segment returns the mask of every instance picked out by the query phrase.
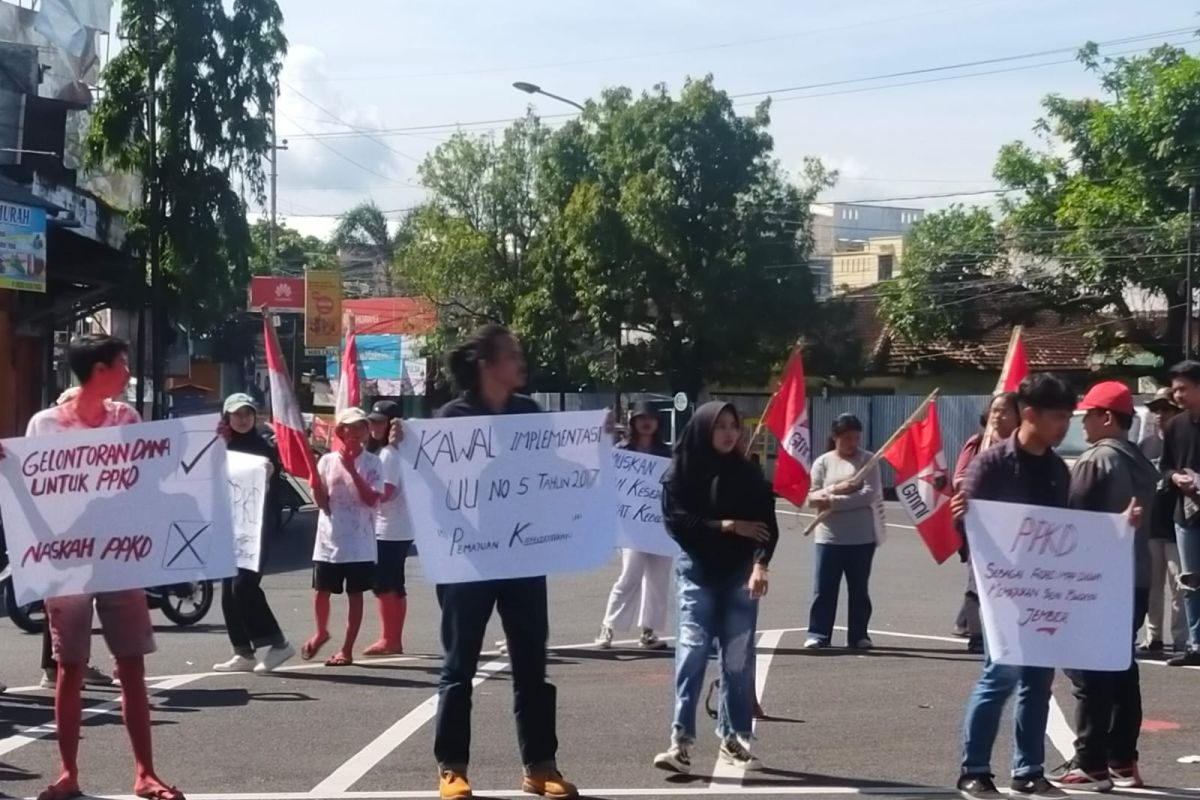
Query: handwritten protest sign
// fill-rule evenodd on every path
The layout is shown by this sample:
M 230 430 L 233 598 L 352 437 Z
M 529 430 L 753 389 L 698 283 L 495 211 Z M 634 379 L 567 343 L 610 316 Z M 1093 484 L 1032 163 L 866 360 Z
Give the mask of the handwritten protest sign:
M 1133 532 L 1121 515 L 971 500 L 966 522 L 989 656 L 1000 664 L 1115 671 L 1129 668 L 1133 649 L 1128 636 L 1114 636 L 1114 631 L 1128 631 L 1133 619 Z
M 262 526 L 267 485 L 267 460 L 261 457 L 239 452 L 229 452 L 227 456 L 228 470 L 227 480 L 229 489 L 237 568 L 261 572 Z
M 661 477 L 670 464 L 670 459 L 626 450 L 613 449 L 612 456 L 616 484 L 619 523 L 616 536 L 618 546 L 641 552 L 674 557 L 679 551 L 678 545 L 669 537 L 663 524 L 661 500 Z
M 2 441 L 7 457 L 0 461 L 0 497 L 17 601 L 24 604 L 43 598 L 135 588 L 226 577 L 236 573 L 224 442 L 215 436 L 215 415 Z
M 407 422 L 400 451 L 405 463 L 403 481 L 424 572 L 436 584 L 547 575 L 596 567 L 611 557 L 617 525 L 617 506 L 611 458 L 611 434 L 605 430 L 606 411 L 416 420 Z

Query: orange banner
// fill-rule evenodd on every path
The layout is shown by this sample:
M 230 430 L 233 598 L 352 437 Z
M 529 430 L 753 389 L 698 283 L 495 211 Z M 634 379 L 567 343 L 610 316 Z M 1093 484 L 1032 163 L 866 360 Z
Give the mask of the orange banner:
M 338 348 L 341 340 L 342 303 L 342 291 L 340 274 L 335 271 L 309 271 L 305 273 L 305 348 Z

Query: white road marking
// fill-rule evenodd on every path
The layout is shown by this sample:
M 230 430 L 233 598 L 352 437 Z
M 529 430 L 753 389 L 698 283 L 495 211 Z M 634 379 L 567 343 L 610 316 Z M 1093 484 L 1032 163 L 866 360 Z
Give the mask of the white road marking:
M 755 669 L 755 697 L 762 698 L 775 649 L 779 646 L 784 630 L 776 630 L 762 631 L 756 644 Z M 719 755 L 712 771 L 712 779 L 708 790 L 713 793 L 727 793 L 728 789 L 742 785 L 746 775 L 746 770 L 724 763 Z M 752 730 L 757 727 L 757 723 L 752 723 Z
M 777 507 L 775 513 L 802 518 L 811 519 L 815 518 L 815 514 L 793 511 Z M 913 531 L 917 530 L 915 526 L 910 525 L 887 522 L 887 527 Z
M 1061 707 L 1053 694 L 1050 699 L 1049 712 L 1046 734 L 1054 748 L 1058 751 L 1064 762 L 1072 758 L 1074 754 L 1075 733 L 1067 721 Z

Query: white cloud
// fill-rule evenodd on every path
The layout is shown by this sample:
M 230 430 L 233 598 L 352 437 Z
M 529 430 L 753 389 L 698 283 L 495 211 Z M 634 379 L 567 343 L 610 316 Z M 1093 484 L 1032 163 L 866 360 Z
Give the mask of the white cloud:
M 841 156 L 824 153 L 817 156 L 827 168 L 838 171 L 840 178 L 851 180 L 865 177 L 868 172 L 868 166 L 853 155 Z

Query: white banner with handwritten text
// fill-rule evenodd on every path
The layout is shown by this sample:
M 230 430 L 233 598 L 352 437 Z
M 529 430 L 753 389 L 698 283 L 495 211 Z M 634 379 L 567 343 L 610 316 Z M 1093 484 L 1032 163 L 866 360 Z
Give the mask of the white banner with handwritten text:
M 588 411 L 408 421 L 400 450 L 404 463 L 403 483 L 423 570 L 434 584 L 536 576 L 594 568 L 607 561 L 615 544 L 617 506 L 611 456 L 612 436 L 605 429 L 606 411 Z
M 974 500 L 970 501 L 966 525 L 990 659 L 1002 664 L 1108 671 L 1127 670 L 1132 660 L 1133 584 L 1133 532 L 1122 515 Z
M 0 500 L 17 602 L 24 604 L 43 598 L 163 585 L 226 577 L 236 573 L 225 443 L 216 436 L 217 416 L 205 416 L 2 441 L 6 457 L 0 460 Z
M 616 537 L 618 546 L 641 552 L 674 557 L 679 554 L 679 547 L 668 534 L 663 523 L 661 496 L 661 478 L 672 461 L 668 458 L 649 455 L 630 450 L 614 449 L 612 455 L 616 483 L 619 524 Z
M 230 451 L 227 455 L 228 463 L 228 483 L 233 521 L 233 530 L 237 568 L 261 573 L 262 531 L 269 461 L 262 457 L 244 453 Z

